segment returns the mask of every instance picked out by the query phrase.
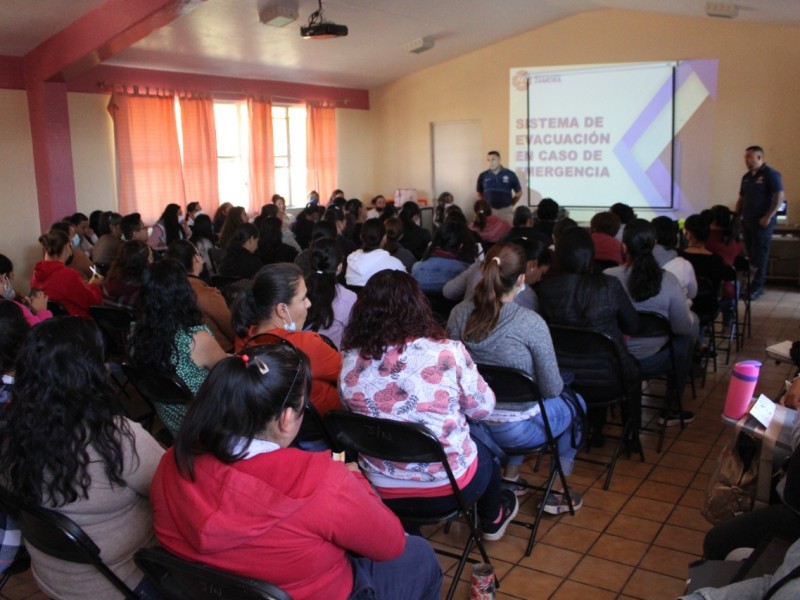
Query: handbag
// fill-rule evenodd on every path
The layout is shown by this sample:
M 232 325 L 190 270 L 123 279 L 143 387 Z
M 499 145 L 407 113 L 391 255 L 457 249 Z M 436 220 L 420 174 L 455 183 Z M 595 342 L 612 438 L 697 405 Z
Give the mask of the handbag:
M 704 503 L 701 512 L 704 518 L 714 525 L 724 522 L 752 510 L 756 494 L 758 481 L 760 442 L 747 433 L 742 431 L 740 424 L 733 439 L 724 448 L 718 460 L 717 466 L 709 479 Z

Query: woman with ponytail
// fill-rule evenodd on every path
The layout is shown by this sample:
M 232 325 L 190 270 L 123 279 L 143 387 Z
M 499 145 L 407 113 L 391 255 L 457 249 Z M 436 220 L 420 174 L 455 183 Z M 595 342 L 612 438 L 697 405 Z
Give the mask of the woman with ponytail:
M 478 284 L 473 297 L 453 308 L 446 330 L 451 338 L 463 341 L 475 362 L 519 369 L 531 375 L 545 400 L 545 408 L 553 436 L 571 430 L 575 435 L 563 434 L 558 442 L 561 462 L 566 477 L 571 474 L 582 428 L 581 420 L 585 410 L 583 400 L 576 395 L 576 405 L 561 397 L 564 388 L 547 325 L 537 314 L 514 303 L 514 299 L 524 286 L 527 261 L 524 251 L 516 244 L 498 244 L 489 251 L 483 269 L 484 276 Z M 538 403 L 532 398 L 530 403 L 507 405 L 499 403 L 487 420 L 487 425 L 494 442 L 507 451 L 533 447 L 546 443 L 546 434 Z M 569 508 L 557 480 L 553 492 L 545 500 L 545 511 L 551 514 L 566 512 Z M 518 479 L 522 456 L 510 457 L 505 472 L 506 479 Z M 573 509 L 582 507 L 582 495 L 571 491 Z
M 354 292 L 337 283 L 336 279 L 342 268 L 342 253 L 338 240 L 321 238 L 313 242 L 309 249 L 308 270 L 304 273 L 308 296 L 311 303 L 306 318 L 304 329 L 319 333 L 331 339 L 337 347 L 341 347 L 342 334 L 350 319 L 350 314 L 357 297 Z
M 661 269 L 653 255 L 653 248 L 656 241 L 655 230 L 652 224 L 642 219 L 637 219 L 627 225 L 623 235 L 623 246 L 627 259 L 625 264 L 605 271 L 608 275 L 618 277 L 637 311 L 656 312 L 669 320 L 673 334 L 673 350 L 676 362 L 677 389 L 673 389 L 671 378 L 667 394 L 676 393 L 680 398 L 688 375 L 694 341 L 698 332 L 698 319 L 688 308 L 680 283 L 674 275 Z M 671 369 L 669 349 L 666 345 L 667 338 L 633 338 L 628 343 L 628 350 L 639 360 L 643 378 L 659 376 Z M 668 415 L 668 424 L 677 424 L 679 420 L 677 415 Z M 693 420 L 693 415 L 686 410 L 683 418 L 684 422 Z
M 233 326 L 237 336 L 236 349 L 263 344 L 259 339 L 259 334 L 269 334 L 285 339 L 307 355 L 311 364 L 312 382 L 310 401 L 321 415 L 341 407 L 336 385 L 342 364 L 341 355 L 321 338 L 317 333 L 303 330 L 311 304 L 307 295 L 307 289 L 301 269 L 293 263 L 275 263 L 263 267 L 254 277 L 252 287 L 241 292 L 233 304 L 232 313 Z
M 511 225 L 506 221 L 492 214 L 492 209 L 489 203 L 484 200 L 479 200 L 474 203 L 475 218 L 470 227 L 471 230 L 480 236 L 481 240 L 488 243 L 496 243 L 507 235 L 511 229 Z

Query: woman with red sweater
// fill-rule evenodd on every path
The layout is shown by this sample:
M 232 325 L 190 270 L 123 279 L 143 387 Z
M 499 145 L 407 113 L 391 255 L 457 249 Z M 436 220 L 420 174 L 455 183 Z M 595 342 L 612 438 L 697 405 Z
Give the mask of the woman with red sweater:
M 31 290 L 37 289 L 42 290 L 49 299 L 63 305 L 71 316 L 90 317 L 88 310 L 90 306 L 102 304 L 103 300 L 101 288 L 96 284 L 87 284 L 76 271 L 65 266 L 72 254 L 72 246 L 66 233 L 58 230 L 52 230 L 40 236 L 39 241 L 44 250 L 44 259 L 35 265 L 31 281 Z
M 252 349 L 249 355 L 226 358 L 214 367 L 189 409 L 175 446 L 165 454 L 153 479 L 151 494 L 156 534 L 163 547 L 181 557 L 243 576 L 266 580 L 282 588 L 295 600 L 324 598 L 334 600 L 377 598 L 383 600 L 431 600 L 440 598 L 442 573 L 429 542 L 417 536 L 406 536 L 398 519 L 380 500 L 363 477 L 328 455 L 289 448 L 302 423 L 311 371 L 304 355 L 292 347 L 275 344 Z

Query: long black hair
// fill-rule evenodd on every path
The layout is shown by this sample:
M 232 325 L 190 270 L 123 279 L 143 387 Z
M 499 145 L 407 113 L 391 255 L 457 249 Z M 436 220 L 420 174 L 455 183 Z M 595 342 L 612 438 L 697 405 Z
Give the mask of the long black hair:
M 282 303 L 290 303 L 297 291 L 299 282 L 303 275 L 301 269 L 293 263 L 276 263 L 263 266 L 255 275 L 252 287 L 241 292 L 237 297 L 232 308 L 232 321 L 235 332 L 241 338 L 246 338 L 250 328 L 271 317 L 275 306 Z
M 31 330 L 22 348 L 17 365 L 15 381 L 2 433 L 3 444 L 0 448 L 0 471 L 13 497 L 24 503 L 58 506 L 74 502 L 80 498 L 87 498 L 92 481 L 89 471 L 90 445 L 102 461 L 106 475 L 112 486 L 125 487 L 126 483 L 122 477 L 124 465 L 122 444 L 125 437 L 133 448 L 133 434 L 124 420 L 114 417 L 113 409 L 118 405 L 109 386 L 104 363 L 103 337 L 93 321 L 76 317 L 64 317 L 44 321 Z
M 190 240 L 196 246 L 201 239 L 206 239 L 215 244 L 215 237 L 211 218 L 206 214 L 199 214 L 195 219 Z
M 593 273 L 594 251 L 594 246 L 590 233 L 580 227 L 572 227 L 564 230 L 557 236 L 555 251 L 556 261 L 561 272 L 569 274 L 580 275 L 572 292 L 577 315 L 587 327 L 591 325 L 588 321 L 591 315 L 590 308 L 601 287 L 607 285 L 607 275 Z
M 167 372 L 175 372 L 171 357 L 177 352 L 176 337 L 178 332 L 201 324 L 202 314 L 197 305 L 196 296 L 189 282 L 187 273 L 183 266 L 172 260 L 164 260 L 151 266 L 144 274 L 140 298 L 141 312 L 130 340 L 130 352 L 137 365 Z
M 182 209 L 178 204 L 171 203 L 166 206 L 159 220 L 163 227 L 165 236 L 165 243 L 168 245 L 178 239 L 183 239 L 184 234 L 179 221 L 179 213 Z
M 337 270 L 342 261 L 342 251 L 338 241 L 331 239 L 318 239 L 311 244 L 309 251 L 309 271 L 305 277 L 308 298 L 312 301 L 307 314 L 304 328 L 313 331 L 330 328 L 334 320 L 333 305 L 336 294 L 336 282 Z
M 20 306 L 12 301 L 0 300 L 0 375 L 13 371 L 21 348 L 30 327 L 23 314 Z
M 722 239 L 723 243 L 728 244 L 739 241 L 740 235 L 740 230 L 739 217 L 726 206 L 722 205 L 713 205 L 710 210 L 713 217 L 713 224 L 722 229 Z
M 652 253 L 655 242 L 655 230 L 650 222 L 642 219 L 635 219 L 626 226 L 623 235 L 623 240 L 628 258 L 629 277 L 628 282 L 628 291 L 634 302 L 641 302 L 657 295 L 661 289 L 663 273 Z
M 216 364 L 198 391 L 197 400 L 191 404 L 182 424 L 175 446 L 174 457 L 179 470 L 184 477 L 194 480 L 194 458 L 209 453 L 225 464 L 231 464 L 244 457 L 246 448 L 258 434 L 263 434 L 269 423 L 279 418 L 286 408 L 302 412 L 309 393 L 311 378 L 307 357 L 299 350 L 283 343 L 277 343 L 264 346 L 257 346 L 242 353 L 247 359 L 237 356 L 225 358 Z M 247 445 L 238 444 L 243 437 Z

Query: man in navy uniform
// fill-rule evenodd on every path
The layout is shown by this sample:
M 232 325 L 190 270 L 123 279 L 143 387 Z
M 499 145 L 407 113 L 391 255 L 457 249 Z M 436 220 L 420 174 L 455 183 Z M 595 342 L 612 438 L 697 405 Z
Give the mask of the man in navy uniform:
M 777 221 L 776 215 L 785 198 L 781 174 L 764 163 L 764 150 L 758 146 L 749 146 L 745 152 L 745 162 L 748 170 L 742 178 L 739 196 L 734 211 L 741 216 L 742 221 L 745 245 L 752 264 L 757 269 L 751 287 L 750 299 L 755 300 L 763 294 L 766 272 L 772 237 Z
M 522 194 L 520 182 L 514 172 L 502 166 L 499 151 L 493 150 L 488 153 L 487 158 L 490 168 L 479 175 L 477 183 L 477 198 L 486 200 L 492 208 L 493 214 L 511 223 L 513 215 L 513 206 Z

